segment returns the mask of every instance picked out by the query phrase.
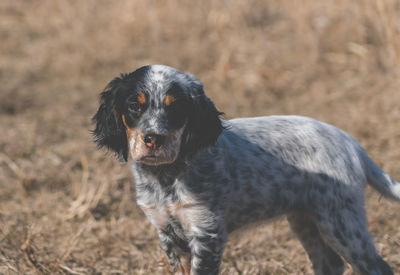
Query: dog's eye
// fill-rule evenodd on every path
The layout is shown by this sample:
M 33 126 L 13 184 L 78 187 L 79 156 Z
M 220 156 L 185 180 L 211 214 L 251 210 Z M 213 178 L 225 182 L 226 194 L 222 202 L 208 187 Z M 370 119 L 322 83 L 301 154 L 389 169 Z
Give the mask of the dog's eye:
M 128 106 L 128 110 L 131 112 L 140 112 L 141 108 L 140 109 L 140 104 L 137 102 L 131 102 Z
M 145 105 L 147 100 L 145 95 L 142 91 L 141 93 L 134 95 L 130 96 L 127 100 L 126 106 L 127 106 L 128 111 L 134 113 L 140 113 Z

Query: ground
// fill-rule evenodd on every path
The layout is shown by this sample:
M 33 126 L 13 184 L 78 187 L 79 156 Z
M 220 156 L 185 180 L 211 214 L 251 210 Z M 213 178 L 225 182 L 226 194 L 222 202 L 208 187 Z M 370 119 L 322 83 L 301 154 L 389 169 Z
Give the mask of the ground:
M 168 264 L 157 240 L 156 233 L 135 203 L 134 184 L 127 164 L 120 165 L 111 154 L 96 150 L 90 131 L 93 127 L 91 119 L 98 105 L 98 94 L 113 77 L 146 64 L 166 64 L 195 74 L 204 84 L 206 92 L 228 119 L 241 116 L 292 114 L 310 116 L 341 128 L 353 135 L 364 147 L 372 158 L 395 179 L 400 180 L 400 77 L 400 0 L 352 1 L 345 0 L 305 1 L 241 0 L 215 1 L 146 0 L 126 1 L 90 0 L 84 1 L 42 1 L 2 0 L 0 8 L 0 274 L 169 274 Z M 222 274 L 312 274 L 311 264 L 283 218 L 273 222 L 238 232 L 231 237 L 223 258 Z M 387 201 L 368 188 L 366 204 L 369 220 L 369 227 L 379 251 L 396 272 L 400 274 L 400 204 Z

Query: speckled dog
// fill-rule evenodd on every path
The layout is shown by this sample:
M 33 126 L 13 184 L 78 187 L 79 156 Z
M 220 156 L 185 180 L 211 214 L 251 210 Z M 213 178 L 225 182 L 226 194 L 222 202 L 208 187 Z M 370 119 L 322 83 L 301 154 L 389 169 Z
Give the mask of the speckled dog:
M 202 85 L 194 76 L 166 66 L 154 65 L 143 67 L 129 74 L 124 74 L 110 82 L 102 94 L 99 110 L 93 118 L 96 124 L 94 134 L 99 147 L 104 146 L 116 152 L 120 161 L 127 161 L 130 155 L 132 169 L 136 185 L 137 202 L 156 229 L 164 249 L 176 274 L 218 274 L 223 250 L 229 233 L 249 223 L 282 215 L 286 215 L 292 229 L 298 237 L 309 256 L 316 274 L 341 274 L 345 270 L 341 255 L 359 274 L 393 274 L 389 265 L 378 255 L 367 229 L 367 221 L 364 207 L 364 190 L 367 183 L 389 198 L 400 202 L 400 184 L 390 179 L 367 155 L 361 146 L 348 134 L 330 125 L 308 118 L 296 116 L 277 116 L 235 119 L 226 121 L 219 120 L 220 113 L 208 97 L 204 94 Z

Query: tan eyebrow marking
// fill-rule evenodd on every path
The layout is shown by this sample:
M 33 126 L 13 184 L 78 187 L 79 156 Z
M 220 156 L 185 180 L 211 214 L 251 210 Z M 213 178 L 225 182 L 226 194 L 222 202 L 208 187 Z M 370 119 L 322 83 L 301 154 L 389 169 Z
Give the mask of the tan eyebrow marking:
M 146 102 L 146 98 L 144 93 L 140 93 L 137 97 L 137 99 L 140 104 L 144 104 Z
M 166 95 L 164 102 L 166 106 L 169 106 L 175 99 L 175 97 L 171 95 Z

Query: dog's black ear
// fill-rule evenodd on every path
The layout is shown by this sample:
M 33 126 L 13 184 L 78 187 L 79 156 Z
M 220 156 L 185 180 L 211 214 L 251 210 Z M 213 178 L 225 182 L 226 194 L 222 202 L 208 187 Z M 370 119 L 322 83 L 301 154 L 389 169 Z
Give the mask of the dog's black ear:
M 120 162 L 126 162 L 128 157 L 128 144 L 125 129 L 123 125 L 121 115 L 122 115 L 123 97 L 123 89 L 122 85 L 123 79 L 118 77 L 111 81 L 100 95 L 100 105 L 97 112 L 92 119 L 96 124 L 96 126 L 93 132 L 98 148 L 105 147 L 115 152 Z
M 205 95 L 202 84 L 197 78 L 190 74 L 186 73 L 185 76 L 188 82 L 190 83 L 188 119 L 185 132 L 183 147 L 186 153 L 192 154 L 209 146 L 214 145 L 222 131 L 223 127 L 219 116 L 224 113 L 218 111 L 213 102 Z

